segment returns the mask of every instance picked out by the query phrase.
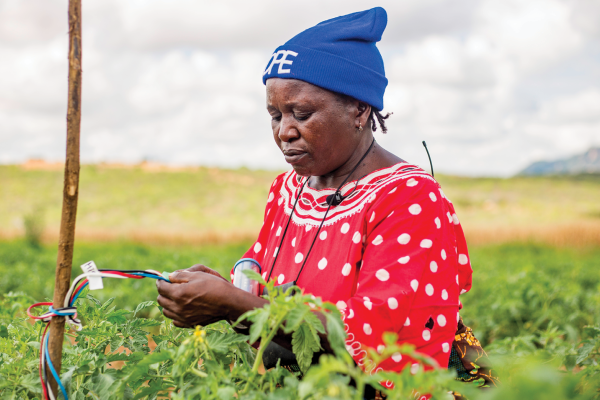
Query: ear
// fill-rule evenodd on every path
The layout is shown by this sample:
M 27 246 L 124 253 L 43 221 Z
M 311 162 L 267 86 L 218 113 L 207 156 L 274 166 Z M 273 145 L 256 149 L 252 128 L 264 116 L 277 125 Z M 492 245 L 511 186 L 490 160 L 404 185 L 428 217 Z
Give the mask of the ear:
M 371 113 L 371 106 L 361 101 L 356 101 L 356 115 L 355 124 L 357 129 L 360 125 L 364 128 L 370 128 L 367 126 L 369 117 Z

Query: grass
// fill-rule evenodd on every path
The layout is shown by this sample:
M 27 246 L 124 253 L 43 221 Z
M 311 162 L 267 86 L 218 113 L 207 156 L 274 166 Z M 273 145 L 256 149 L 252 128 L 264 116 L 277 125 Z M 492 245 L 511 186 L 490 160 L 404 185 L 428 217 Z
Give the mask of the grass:
M 82 167 L 77 228 L 77 238 L 89 241 L 120 241 L 125 239 L 142 243 L 165 244 L 191 244 L 249 240 L 255 237 L 261 225 L 265 202 L 271 182 L 278 173 L 274 171 L 228 170 L 202 167 L 173 171 L 145 166 L 115 168 L 107 165 L 88 165 Z M 564 246 L 579 246 L 600 245 L 600 176 L 565 177 L 468 178 L 437 175 L 438 179 L 449 198 L 453 201 L 470 243 L 475 244 L 527 241 Z M 24 236 L 24 222 L 35 216 L 44 229 L 45 242 L 56 242 L 60 216 L 62 189 L 62 169 L 27 169 L 22 166 L 0 166 L 0 237 L 11 238 Z

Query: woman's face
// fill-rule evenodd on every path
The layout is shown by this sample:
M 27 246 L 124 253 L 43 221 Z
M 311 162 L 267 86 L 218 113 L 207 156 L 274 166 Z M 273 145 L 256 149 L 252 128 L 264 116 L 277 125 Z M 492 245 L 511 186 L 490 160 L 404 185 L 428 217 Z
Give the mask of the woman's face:
M 267 109 L 272 118 L 271 124 L 275 141 L 284 155 L 285 159 L 294 169 L 297 174 L 303 176 L 324 176 L 339 168 L 350 159 L 359 145 L 360 133 L 357 129 L 360 120 L 365 127 L 366 121 L 365 112 L 359 110 L 359 101 L 345 101 L 334 93 L 303 81 L 291 79 L 271 78 L 266 82 L 267 102 Z

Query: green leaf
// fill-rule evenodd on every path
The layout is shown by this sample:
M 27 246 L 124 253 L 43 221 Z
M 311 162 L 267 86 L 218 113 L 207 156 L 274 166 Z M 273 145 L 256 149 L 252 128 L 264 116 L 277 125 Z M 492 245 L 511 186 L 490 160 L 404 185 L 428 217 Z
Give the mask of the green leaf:
M 316 341 L 311 329 L 307 323 L 302 323 L 292 336 L 292 348 L 298 362 L 300 368 L 304 373 L 310 367 L 314 353 L 320 349 L 320 344 Z
M 159 363 L 171 359 L 172 355 L 170 351 L 162 351 L 160 352 L 155 352 L 146 356 L 136 363 L 132 370 L 127 379 L 130 382 L 134 382 L 148 374 L 148 370 L 152 364 Z
M 101 307 L 102 305 L 102 303 L 97 299 L 95 297 L 88 293 L 85 298 L 93 302 L 97 307 Z
M 592 341 L 585 341 L 581 347 L 577 350 L 578 355 L 576 360 L 576 364 L 580 364 L 581 363 L 588 358 L 590 354 L 594 349 L 596 344 Z
M 229 400 L 234 398 L 236 392 L 234 388 L 230 387 L 222 387 L 217 390 L 217 397 L 222 400 Z
M 263 329 L 267 322 L 269 317 L 269 311 L 266 307 L 261 309 L 253 311 L 258 311 L 250 318 L 252 322 L 252 326 L 250 328 L 250 334 L 249 343 L 255 343 L 257 339 L 262 335 Z
M 258 282 L 263 285 L 266 285 L 266 282 L 259 273 L 253 270 L 246 270 L 242 271 L 249 279 L 254 280 Z
M 330 346 L 334 351 L 337 356 L 348 355 L 347 351 L 345 347 L 346 334 L 343 322 L 339 316 L 339 310 L 337 314 L 330 312 L 324 312 L 323 314 L 325 315 L 327 326 L 327 338 L 329 342 Z
M 288 333 L 295 331 L 305 319 L 308 313 L 310 313 L 310 308 L 305 305 L 301 304 L 298 305 L 288 313 L 286 320 L 285 332 Z
M 231 345 L 244 342 L 248 340 L 248 336 L 234 333 L 225 334 L 221 333 L 214 333 L 209 335 L 206 339 L 207 346 L 213 351 L 219 353 L 227 353 Z
M 134 317 L 138 314 L 137 313 L 144 309 L 152 306 L 155 305 L 155 301 L 147 301 L 139 304 L 136 308 L 133 314 L 133 318 Z
M 130 314 L 130 312 L 126 310 L 121 309 L 110 312 L 106 315 L 105 319 L 114 324 L 123 324 L 127 322 L 127 318 L 125 316 L 129 314 Z
M 110 305 L 112 304 L 115 299 L 115 297 L 111 297 L 113 298 L 109 298 L 100 308 L 100 310 L 107 310 Z

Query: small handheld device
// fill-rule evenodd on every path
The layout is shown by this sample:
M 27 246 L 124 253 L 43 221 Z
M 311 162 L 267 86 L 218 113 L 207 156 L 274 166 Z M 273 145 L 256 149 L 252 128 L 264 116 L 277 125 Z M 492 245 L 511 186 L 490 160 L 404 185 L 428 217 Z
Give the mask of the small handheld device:
M 259 284 L 258 282 L 247 277 L 242 271 L 248 270 L 252 270 L 260 274 L 261 272 L 261 267 L 259 263 L 255 260 L 251 258 L 245 258 L 238 260 L 234 266 L 234 277 L 233 282 L 234 286 L 240 289 L 253 294 L 257 296 L 259 295 Z

